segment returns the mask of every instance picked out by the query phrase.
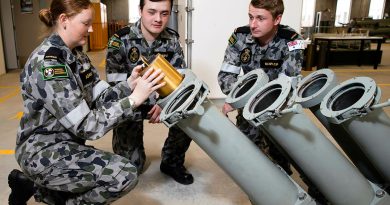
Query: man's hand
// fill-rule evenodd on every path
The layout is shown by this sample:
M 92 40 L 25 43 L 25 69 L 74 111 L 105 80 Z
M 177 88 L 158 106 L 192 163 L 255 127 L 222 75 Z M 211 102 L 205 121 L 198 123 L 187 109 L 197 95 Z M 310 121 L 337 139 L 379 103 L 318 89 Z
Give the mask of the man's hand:
M 148 116 L 150 116 L 149 121 L 149 123 L 159 123 L 160 121 L 160 114 L 162 110 L 158 105 L 154 105 L 150 111 L 148 112 Z
M 230 104 L 226 103 L 225 102 L 222 108 L 222 110 L 223 114 L 227 116 L 228 113 L 233 111 L 234 109 Z

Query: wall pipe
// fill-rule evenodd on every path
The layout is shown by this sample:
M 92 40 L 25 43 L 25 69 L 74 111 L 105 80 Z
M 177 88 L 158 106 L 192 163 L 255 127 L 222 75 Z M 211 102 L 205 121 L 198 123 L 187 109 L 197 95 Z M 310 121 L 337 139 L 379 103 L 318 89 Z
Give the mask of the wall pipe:
M 185 41 L 187 46 L 187 67 L 190 69 L 192 69 L 192 45 L 194 42 L 194 40 L 192 38 L 192 14 L 194 10 L 192 2 L 192 0 L 187 0 L 187 5 L 186 9 L 187 15 L 187 37 Z
M 178 25 L 178 12 L 179 14 L 178 6 L 176 1 L 174 1 L 174 5 L 172 5 L 172 9 L 169 21 L 167 27 L 168 27 L 176 31 L 177 32 L 179 32 Z

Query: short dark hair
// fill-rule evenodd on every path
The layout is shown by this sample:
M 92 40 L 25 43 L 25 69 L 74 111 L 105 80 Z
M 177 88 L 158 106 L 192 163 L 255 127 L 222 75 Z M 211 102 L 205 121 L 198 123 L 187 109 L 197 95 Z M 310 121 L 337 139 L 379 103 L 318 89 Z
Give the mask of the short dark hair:
M 143 10 L 143 8 L 145 4 L 145 0 L 140 0 L 140 5 L 139 3 L 140 10 Z M 168 1 L 166 0 L 150 0 L 149 1 L 155 2 L 164 1 Z M 171 4 L 171 9 L 173 5 L 173 0 L 169 0 Z
M 251 5 L 256 8 L 268 10 L 272 14 L 273 18 L 275 18 L 279 15 L 282 15 L 284 11 L 284 7 L 283 0 L 251 0 Z

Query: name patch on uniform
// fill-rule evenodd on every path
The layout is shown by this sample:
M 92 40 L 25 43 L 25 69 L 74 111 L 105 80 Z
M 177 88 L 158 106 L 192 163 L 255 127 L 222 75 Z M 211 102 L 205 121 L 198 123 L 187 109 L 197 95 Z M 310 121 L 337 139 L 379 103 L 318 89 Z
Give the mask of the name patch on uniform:
M 157 57 L 157 54 L 159 54 L 163 56 L 167 61 L 171 61 L 173 57 L 174 53 L 172 52 L 166 51 L 168 52 L 161 52 L 155 51 L 154 53 Z
M 83 85 L 86 85 L 92 82 L 93 82 L 93 77 L 94 75 L 91 69 L 90 68 L 86 70 L 80 72 L 80 77 L 82 81 Z
M 260 64 L 262 68 L 272 69 L 276 69 L 281 67 L 283 63 L 283 60 L 270 60 L 262 59 L 261 61 L 260 59 Z
M 232 46 L 237 42 L 237 38 L 235 34 L 233 33 L 230 37 L 228 41 L 230 46 Z
M 304 49 L 305 47 L 305 45 L 304 40 L 295 40 L 287 43 L 289 50 L 290 51 L 296 50 L 299 49 Z
M 65 65 L 57 65 L 53 66 L 43 67 L 42 66 L 41 71 L 43 75 L 43 80 L 49 80 L 59 78 L 68 78 L 69 76 L 66 68 Z
M 56 60 L 59 58 L 57 56 L 53 55 L 49 55 L 45 54 L 44 59 L 45 60 Z
M 131 63 L 135 63 L 139 60 L 140 56 L 140 52 L 138 48 L 136 47 L 132 47 L 129 51 L 129 59 Z
M 240 59 L 241 63 L 245 64 L 249 62 L 250 62 L 252 54 L 251 50 L 248 48 L 246 48 L 242 50 L 240 55 Z
M 119 39 L 115 37 L 114 37 L 110 39 L 108 47 L 110 48 L 119 49 L 122 44 L 122 41 Z

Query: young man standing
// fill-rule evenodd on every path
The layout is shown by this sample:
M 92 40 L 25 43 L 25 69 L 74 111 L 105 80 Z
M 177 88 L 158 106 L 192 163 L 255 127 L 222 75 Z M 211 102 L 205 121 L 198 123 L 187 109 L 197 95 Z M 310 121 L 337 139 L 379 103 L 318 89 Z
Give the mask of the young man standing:
M 281 75 L 296 76 L 300 74 L 303 60 L 304 42 L 301 36 L 291 28 L 280 24 L 284 10 L 283 0 L 251 0 L 249 7 L 249 25 L 237 28 L 228 40 L 229 44 L 226 49 L 224 59 L 218 77 L 218 82 L 223 93 L 229 94 L 241 71 L 245 74 L 255 69 L 261 69 L 268 75 L 270 82 Z M 278 164 L 290 175 L 292 174 L 289 161 L 266 136 L 262 130 L 251 125 L 242 117 L 242 109 L 238 109 L 237 125 L 242 132 L 251 140 L 267 155 Z M 309 186 L 309 193 L 319 201 L 326 201 L 320 193 L 304 178 Z M 234 110 L 229 104 L 225 103 L 222 109 L 224 115 Z
M 185 69 L 185 65 L 183 52 L 178 39 L 178 34 L 173 30 L 166 27 L 170 16 L 173 0 L 140 0 L 140 20 L 131 26 L 124 27 L 111 37 L 108 46 L 106 66 L 107 80 L 110 84 L 114 85 L 127 79 L 135 66 L 142 64 L 141 55 L 152 61 L 157 54 L 163 55 L 177 70 Z M 137 168 L 140 174 L 143 170 L 145 161 L 145 152 L 143 142 L 143 120 L 149 118 L 149 123 L 158 123 L 161 109 L 156 103 L 156 98 L 149 98 L 138 110 L 138 116 L 123 123 L 122 123 L 113 130 L 113 139 L 112 143 L 114 152 L 129 159 Z M 193 183 L 193 176 L 188 172 L 184 166 L 185 153 L 190 145 L 191 139 L 182 131 L 175 126 L 169 129 L 168 137 L 165 142 L 162 151 L 162 158 L 160 170 L 182 184 L 189 184 Z
M 280 24 L 284 9 L 283 0 L 251 0 L 249 7 L 249 25 L 237 28 L 233 33 L 229 39 L 229 44 L 226 50 L 222 66 L 218 76 L 218 82 L 223 93 L 227 94 L 231 91 L 232 87 L 241 71 L 245 74 L 255 69 L 262 69 L 268 76 L 270 81 L 275 79 L 280 75 L 295 76 L 300 74 L 303 58 L 303 42 L 298 34 L 291 28 Z M 281 166 L 283 167 L 288 174 L 291 174 L 290 166 L 288 161 L 264 135 L 259 128 L 251 126 L 242 116 L 242 109 L 238 109 L 237 125 L 241 131 L 245 134 L 268 155 Z M 225 103 L 222 110 L 224 114 L 234 110 L 229 104 Z

